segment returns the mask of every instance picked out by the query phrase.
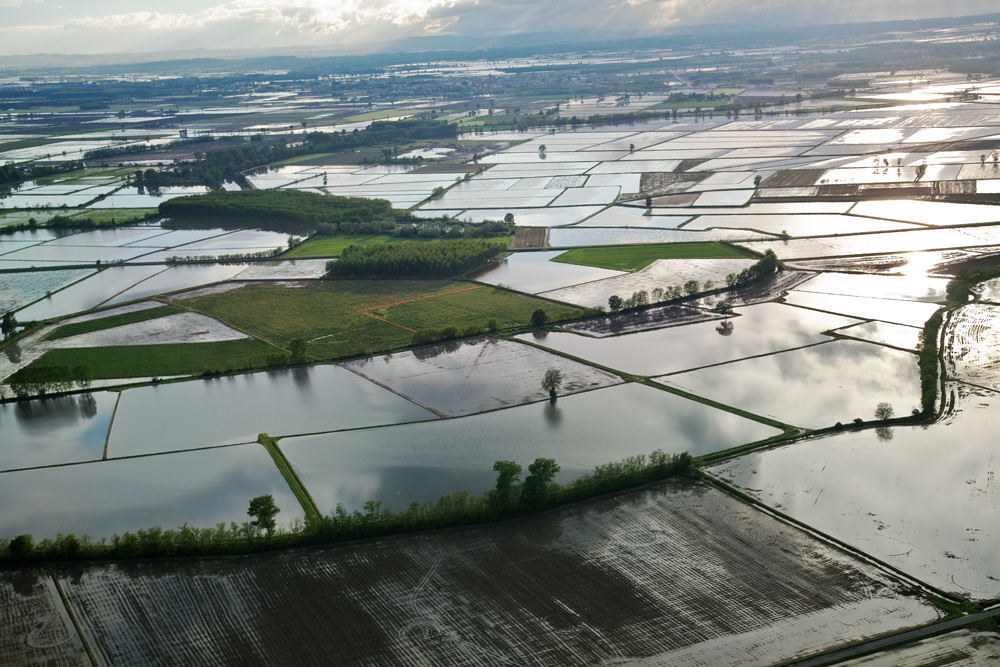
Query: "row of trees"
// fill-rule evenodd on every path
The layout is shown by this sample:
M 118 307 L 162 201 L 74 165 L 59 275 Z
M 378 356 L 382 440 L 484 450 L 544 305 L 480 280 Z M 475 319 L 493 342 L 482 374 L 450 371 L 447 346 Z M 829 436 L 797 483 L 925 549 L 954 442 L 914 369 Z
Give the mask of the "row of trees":
M 32 365 L 21 369 L 11 376 L 8 382 L 16 396 L 22 398 L 33 395 L 41 395 L 69 391 L 75 388 L 84 389 L 89 388 L 94 378 L 94 373 L 92 367 L 88 365 L 72 366 L 36 366 Z
M 31 535 L 19 535 L 0 547 L 5 550 L 7 560 L 16 562 L 149 557 L 249 552 L 501 520 L 670 477 L 691 474 L 694 460 L 688 453 L 672 455 L 658 450 L 649 455 L 639 455 L 596 467 L 592 473 L 562 485 L 553 481 L 561 468 L 553 458 L 537 458 L 527 467 L 528 475 L 522 480 L 523 467 L 514 461 L 498 461 L 492 466 L 497 475 L 495 487 L 478 496 L 463 491 L 446 495 L 435 501 L 413 502 L 404 511 L 385 508 L 380 501 L 368 501 L 360 510 L 348 511 L 339 504 L 331 515 L 303 523 L 298 521 L 286 526 L 277 525 L 276 516 L 280 511 L 270 496 L 259 496 L 251 500 L 247 513 L 253 520 L 240 523 L 218 524 L 213 528 L 195 528 L 185 525 L 177 529 L 165 530 L 158 526 L 113 536 L 108 540 L 93 541 L 70 534 L 36 543 Z
M 340 258 L 327 264 L 327 269 L 331 274 L 361 276 L 449 276 L 463 273 L 494 260 L 508 248 L 506 242 L 474 239 L 446 240 L 438 243 L 407 242 L 361 246 L 350 246 L 342 251 Z
M 668 302 L 679 299 L 685 296 L 693 296 L 699 292 L 712 290 L 715 286 L 713 281 L 709 280 L 703 286 L 696 280 L 691 280 L 682 285 L 676 285 L 663 288 L 654 288 L 651 293 L 645 290 L 635 291 L 630 298 L 623 299 L 616 294 L 609 297 L 609 309 L 614 312 L 646 306 L 652 304 Z

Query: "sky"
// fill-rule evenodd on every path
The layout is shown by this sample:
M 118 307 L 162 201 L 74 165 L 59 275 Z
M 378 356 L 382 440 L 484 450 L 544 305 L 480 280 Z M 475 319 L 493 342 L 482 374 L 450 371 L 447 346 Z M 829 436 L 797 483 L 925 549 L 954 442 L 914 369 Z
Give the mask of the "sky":
M 598 35 L 607 29 L 618 33 L 710 23 L 834 23 L 968 15 L 998 12 L 996 0 L 847 0 L 233 0 L 222 2 L 215 0 L 0 0 L 0 55 L 47 53 L 123 53 L 204 48 L 223 49 L 325 47 L 339 50 L 407 37 L 442 35 L 472 36 L 584 30 Z

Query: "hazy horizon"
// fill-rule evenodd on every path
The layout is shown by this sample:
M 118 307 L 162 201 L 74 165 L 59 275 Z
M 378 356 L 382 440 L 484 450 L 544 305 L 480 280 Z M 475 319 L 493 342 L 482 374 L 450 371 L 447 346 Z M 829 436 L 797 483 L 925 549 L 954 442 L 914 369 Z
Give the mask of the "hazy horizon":
M 235 0 L 208 5 L 197 0 L 143 0 L 127 2 L 123 0 L 0 0 L 0 55 L 146 53 L 193 50 L 304 49 L 356 50 L 413 37 L 447 36 L 493 38 L 543 32 L 580 32 L 597 38 L 609 33 L 619 34 L 719 23 L 783 26 L 818 25 L 908 19 L 951 18 L 996 12 L 998 8 L 987 0 L 955 0 L 947 11 L 927 0 L 906 3 L 903 15 L 899 3 L 886 0 L 815 0 L 807 5 L 798 0 L 574 0 L 570 2 L 509 0 Z

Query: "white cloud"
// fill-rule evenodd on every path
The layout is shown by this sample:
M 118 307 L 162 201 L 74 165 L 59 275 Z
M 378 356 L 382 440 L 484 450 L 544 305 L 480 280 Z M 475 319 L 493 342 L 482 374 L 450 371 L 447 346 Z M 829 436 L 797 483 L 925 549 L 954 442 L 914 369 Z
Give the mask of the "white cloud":
M 0 53 L 138 51 L 201 48 L 232 49 L 236 48 L 353 45 L 388 41 L 403 37 L 436 34 L 475 36 L 486 40 L 513 33 L 584 31 L 596 39 L 610 31 L 618 34 L 688 24 L 714 23 L 775 25 L 915 18 L 946 15 L 958 16 L 996 11 L 995 0 L 952 0 L 944 7 L 936 0 L 907 0 L 904 6 L 897 0 L 231 0 L 208 6 L 198 0 L 78 0 L 66 10 L 57 10 L 50 1 L 0 0 Z

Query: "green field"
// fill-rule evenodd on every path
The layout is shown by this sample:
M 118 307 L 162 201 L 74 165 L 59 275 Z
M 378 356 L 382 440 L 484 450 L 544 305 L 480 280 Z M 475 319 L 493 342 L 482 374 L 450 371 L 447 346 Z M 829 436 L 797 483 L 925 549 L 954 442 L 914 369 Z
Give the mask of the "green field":
M 641 269 L 658 259 L 729 259 L 734 258 L 745 259 L 752 256 L 748 253 L 742 253 L 732 248 L 713 242 L 698 242 L 634 246 L 618 246 L 572 249 L 552 259 L 554 261 L 616 270 L 633 271 Z
M 283 255 L 282 258 L 298 258 L 332 256 L 338 256 L 346 248 L 351 245 L 366 246 L 382 243 L 399 243 L 407 241 L 436 242 L 443 240 L 439 238 L 427 238 L 413 237 L 409 238 L 384 235 L 371 235 L 360 234 L 352 235 L 317 236 L 291 250 Z M 512 241 L 513 237 L 496 237 L 508 241 Z
M 69 217 L 80 218 L 93 220 L 97 225 L 106 224 L 122 224 L 128 222 L 144 220 L 147 214 L 157 212 L 157 208 L 136 208 L 134 209 L 83 209 L 79 212 Z
M 264 366 L 269 355 L 284 352 L 260 340 L 244 339 L 225 342 L 58 349 L 47 352 L 30 366 L 72 366 L 87 365 L 93 369 L 95 379 L 129 378 L 134 377 L 157 377 L 173 375 L 196 374 L 207 371 L 229 371 Z
M 284 347 L 295 337 L 309 341 L 308 354 L 315 359 L 340 358 L 408 346 L 414 337 L 411 329 L 455 327 L 463 331 L 470 327 L 484 328 L 492 317 L 502 326 L 527 325 L 534 309 L 542 308 L 554 313 L 558 307 L 549 301 L 452 280 L 327 280 L 306 287 L 294 289 L 265 285 L 205 296 L 185 301 L 183 305 L 217 318 L 247 332 Z M 454 292 L 471 287 L 478 287 L 468 292 Z M 389 319 L 400 326 L 374 318 Z M 424 297 L 431 298 L 399 304 Z M 368 309 L 370 316 L 358 311 Z
M 395 118 L 401 116 L 413 116 L 420 112 L 412 109 L 396 108 L 368 112 L 352 115 L 341 119 L 341 122 L 360 122 L 365 121 L 380 120 L 388 118 Z
M 96 331 L 108 329 L 128 324 L 145 321 L 183 312 L 183 309 L 173 305 L 165 305 L 159 307 L 125 313 L 118 315 L 80 322 L 65 325 L 57 329 L 47 336 L 45 340 L 53 340 Z

